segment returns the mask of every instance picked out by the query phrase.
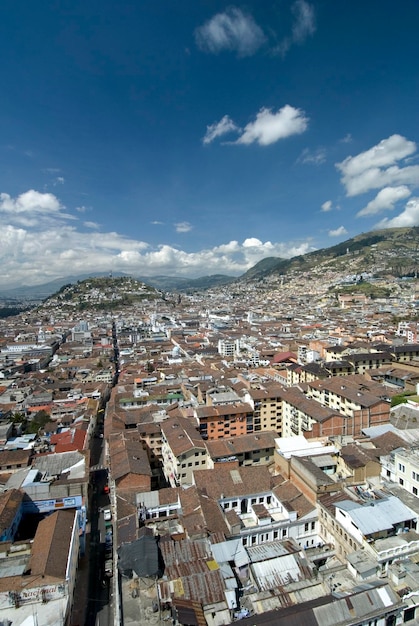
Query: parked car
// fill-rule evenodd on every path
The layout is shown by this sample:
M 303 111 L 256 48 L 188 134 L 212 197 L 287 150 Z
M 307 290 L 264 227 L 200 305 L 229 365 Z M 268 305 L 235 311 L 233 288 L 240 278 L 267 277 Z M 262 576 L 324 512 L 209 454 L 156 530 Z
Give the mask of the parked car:
M 112 515 L 111 510 L 107 509 L 105 510 L 104 511 L 104 520 L 106 521 L 110 521 L 112 519 Z
M 105 562 L 104 571 L 105 577 L 107 577 L 109 578 L 113 576 L 113 563 L 112 559 L 107 559 Z

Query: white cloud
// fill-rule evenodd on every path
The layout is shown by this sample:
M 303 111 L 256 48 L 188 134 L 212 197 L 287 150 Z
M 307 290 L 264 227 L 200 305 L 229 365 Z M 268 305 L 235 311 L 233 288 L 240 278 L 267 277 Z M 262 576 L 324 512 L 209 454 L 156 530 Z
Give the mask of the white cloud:
M 313 35 L 316 30 L 315 15 L 313 6 L 308 3 L 304 0 L 296 0 L 292 6 L 291 10 L 294 16 L 294 22 L 292 28 L 292 34 L 284 38 L 274 51 L 275 52 L 279 52 L 283 57 L 285 55 L 293 44 L 302 44 L 309 36 Z
M 14 200 L 8 193 L 0 193 L 0 211 L 5 213 L 14 214 L 25 213 L 34 211 L 40 213 L 49 212 L 58 212 L 62 209 L 57 197 L 50 193 L 41 193 L 34 190 L 30 190 L 23 193 Z
M 6 217 L 9 223 L 28 227 L 31 226 L 40 226 L 44 221 L 76 219 L 72 216 L 63 212 L 64 207 L 59 201 L 56 196 L 50 193 L 41 193 L 32 189 L 19 195 L 18 197 L 12 198 L 8 193 L 0 193 L 0 220 L 2 215 Z
M 314 10 L 313 6 L 302 0 L 297 0 L 292 7 L 292 11 L 295 17 L 295 20 L 292 31 L 293 37 L 293 41 L 300 43 L 305 41 L 308 36 L 313 35 L 316 29 Z
M 208 126 L 205 135 L 203 139 L 203 143 L 207 144 L 211 143 L 214 139 L 228 133 L 233 132 L 239 130 L 239 129 L 233 121 L 228 115 L 225 115 L 220 121 Z
M 409 200 L 406 205 L 404 210 L 397 216 L 391 219 L 385 218 L 374 227 L 377 229 L 387 228 L 406 227 L 410 227 L 419 225 L 419 198 L 416 197 Z
M 239 8 L 231 7 L 224 12 L 217 14 L 195 31 L 195 41 L 199 48 L 203 51 L 216 54 L 224 50 L 236 52 L 241 57 L 253 55 L 265 42 L 265 36 L 261 28 L 257 25 L 252 16 L 244 13 Z
M 400 186 L 396 187 L 386 187 L 380 190 L 374 199 L 367 204 L 364 208 L 357 213 L 357 216 L 365 216 L 379 213 L 386 210 L 393 210 L 396 203 L 401 200 L 405 199 L 411 195 L 409 188 L 405 186 Z
M 353 141 L 352 136 L 350 133 L 348 133 L 341 139 L 341 143 L 351 143 Z
M 307 129 L 308 123 L 308 119 L 302 110 L 293 107 L 289 105 L 286 105 L 273 114 L 271 109 L 263 108 L 258 112 L 254 121 L 246 125 L 242 134 L 235 143 L 240 144 L 246 144 L 257 143 L 265 146 L 295 134 L 301 134 Z
M 320 165 L 326 161 L 326 150 L 323 148 L 318 148 L 317 150 L 311 151 L 309 148 L 305 148 L 300 155 L 297 160 L 298 163 Z
M 331 237 L 339 237 L 347 234 L 348 232 L 344 226 L 340 226 L 340 227 L 334 230 L 330 230 L 328 231 L 328 235 Z
M 254 237 L 248 237 L 241 242 L 233 240 L 212 248 L 189 252 L 167 245 L 151 246 L 146 242 L 128 238 L 114 232 L 101 232 L 95 222 L 84 222 L 85 231 L 78 230 L 76 221 L 71 225 L 55 218 L 37 223 L 36 227 L 22 227 L 11 222 L 10 218 L 17 205 L 24 214 L 37 205 L 39 210 L 60 215 L 63 207 L 57 198 L 33 192 L 12 199 L 7 193 L 1 196 L 1 209 L 7 220 L 0 229 L 0 262 L 2 270 L 0 277 L 0 288 L 24 285 L 41 284 L 53 279 L 90 272 L 109 271 L 110 268 L 133 275 L 151 276 L 161 274 L 194 277 L 217 273 L 242 274 L 259 261 L 268 256 L 287 258 L 314 250 L 310 240 L 289 243 L 264 241 Z M 183 228 L 191 227 L 184 222 Z
M 324 212 L 328 212 L 332 210 L 332 201 L 330 200 L 326 201 L 321 205 L 321 211 Z
M 341 173 L 341 181 L 345 187 L 348 196 L 355 196 L 381 187 L 405 184 L 419 185 L 419 166 L 410 166 L 400 167 L 394 164 L 405 159 L 416 151 L 416 144 L 400 135 L 396 134 L 383 140 L 368 150 L 355 156 L 350 156 L 340 163 L 335 164 L 337 168 Z
M 184 222 L 180 222 L 175 224 L 175 228 L 176 232 L 181 233 L 189 232 L 191 231 L 193 227 L 192 226 L 189 222 L 185 221 Z

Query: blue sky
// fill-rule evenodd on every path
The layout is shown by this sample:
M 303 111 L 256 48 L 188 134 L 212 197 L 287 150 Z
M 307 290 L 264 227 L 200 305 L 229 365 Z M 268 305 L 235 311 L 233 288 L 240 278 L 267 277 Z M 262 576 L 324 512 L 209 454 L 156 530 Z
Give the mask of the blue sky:
M 239 275 L 266 256 L 288 257 L 331 245 L 378 227 L 419 225 L 419 79 L 417 47 L 418 0 L 354 0 L 346 3 L 333 0 L 265 0 L 227 3 L 216 0 L 144 0 L 140 2 L 118 0 L 51 0 L 43 2 L 3 0 L 0 7 L 1 96 L 0 105 L 0 287 L 42 283 L 58 277 L 96 271 L 120 271 L 135 275 L 178 275 L 194 277 L 218 273 Z

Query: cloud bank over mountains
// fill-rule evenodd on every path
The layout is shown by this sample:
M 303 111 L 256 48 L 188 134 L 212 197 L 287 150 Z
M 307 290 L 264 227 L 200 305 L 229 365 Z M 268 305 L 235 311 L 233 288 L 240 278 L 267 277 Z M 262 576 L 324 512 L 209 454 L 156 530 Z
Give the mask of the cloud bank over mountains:
M 391 0 L 387 12 L 366 11 L 363 3 L 343 3 L 338 11 L 320 0 L 304 0 L 234 3 L 169 3 L 165 0 L 154 0 L 152 12 L 142 3 L 104 3 L 100 18 L 91 2 L 71 0 L 77 28 L 68 27 L 68 13 L 60 4 L 29 3 L 26 12 L 13 2 L 4 13 L 1 74 L 8 93 L 3 103 L 0 151 L 0 287 L 39 283 L 76 273 L 119 271 L 142 276 L 161 274 L 195 277 L 216 273 L 239 275 L 268 256 L 290 258 L 376 228 L 419 225 L 419 158 L 415 84 L 417 77 L 415 25 L 419 18 L 419 5 L 411 0 L 402 8 Z
M 104 232 L 98 222 L 80 220 L 85 208 L 75 207 L 73 211 L 64 205 L 56 195 L 31 189 L 14 198 L 5 191 L 0 194 L 1 251 L 2 271 L 0 286 L 10 286 L 16 284 L 37 284 L 70 274 L 97 271 L 118 271 L 147 276 L 162 274 L 195 277 L 218 273 L 240 275 L 262 259 L 271 256 L 286 258 L 306 253 L 315 249 L 312 238 L 308 237 L 297 242 L 265 241 L 251 236 L 241 241 L 234 240 L 209 248 L 191 252 L 165 242 L 157 246 L 113 232 Z M 393 211 L 407 199 L 395 217 L 383 217 L 376 225 L 377 229 L 419 225 L 419 199 L 412 196 L 413 190 L 419 186 L 419 165 L 412 164 L 407 160 L 417 156 L 417 145 L 400 135 L 393 135 L 367 150 L 335 164 L 347 196 L 362 195 L 372 191 L 376 194 L 355 216 L 362 217 Z M 293 133 L 305 132 L 307 119 L 303 113 L 286 106 L 274 114 L 264 109 L 241 133 L 242 143 L 254 143 L 261 149 L 270 143 Z M 194 225 L 187 220 L 171 224 L 174 232 L 193 237 Z M 329 228 L 327 235 L 332 238 L 346 236 L 349 232 L 343 223 L 339 228 Z M 328 199 L 321 207 L 321 212 L 330 212 L 336 209 Z M 221 135 L 214 127 L 206 133 L 215 138 Z M 224 126 L 232 127 L 228 120 L 223 122 Z
M 151 276 L 161 274 L 194 277 L 218 273 L 239 275 L 267 256 L 289 257 L 305 253 L 311 249 L 309 241 L 291 243 L 262 241 L 256 238 L 248 238 L 241 242 L 233 241 L 215 247 L 194 252 L 187 252 L 167 244 L 154 247 L 146 242 L 132 239 L 114 232 L 99 231 L 96 223 L 80 223 L 77 216 L 71 215 L 53 194 L 30 190 L 15 198 L 3 192 L 0 197 L 0 221 L 5 217 L 9 224 L 3 226 L 0 236 L 1 243 L 2 273 L 0 286 L 6 286 L 39 284 L 68 274 L 104 271 L 119 271 L 137 275 Z M 175 223 L 173 227 L 177 232 L 188 233 L 193 229 L 191 223 Z M 83 226 L 90 230 L 84 231 Z

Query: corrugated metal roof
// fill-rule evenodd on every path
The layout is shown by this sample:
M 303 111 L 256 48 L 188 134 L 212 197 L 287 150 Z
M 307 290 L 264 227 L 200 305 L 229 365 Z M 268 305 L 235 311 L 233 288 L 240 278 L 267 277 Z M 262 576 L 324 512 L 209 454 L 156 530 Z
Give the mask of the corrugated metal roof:
M 381 531 L 390 529 L 395 525 L 416 517 L 416 513 L 406 506 L 396 496 L 390 496 L 381 500 L 375 500 L 369 504 L 360 504 L 347 500 L 337 504 L 336 508 L 348 513 L 350 517 L 359 529 L 365 535 L 370 535 Z
M 84 463 L 85 457 L 80 452 L 74 451 L 50 454 L 34 459 L 33 467 L 43 472 L 47 471 L 50 476 L 59 475 L 63 472 L 66 471 L 80 463 Z
M 305 578 L 300 566 L 299 560 L 292 554 L 286 554 L 286 555 L 255 563 L 252 563 L 252 570 L 259 587 L 262 591 L 284 586 L 292 582 Z
M 268 542 L 257 546 L 248 547 L 247 549 L 251 562 L 254 563 L 286 555 L 297 552 L 301 549 L 291 542 Z
M 211 545 L 211 549 L 213 554 L 218 563 L 225 563 L 233 561 L 237 567 L 242 567 L 249 563 L 249 557 L 241 542 L 241 539 L 235 539 L 226 541 Z
M 182 577 L 182 592 L 181 596 L 185 599 L 188 599 L 202 602 L 203 605 L 211 604 L 225 601 L 225 593 L 223 581 L 219 570 L 213 571 L 208 570 L 205 572 L 197 573 Z M 180 597 L 177 593 L 175 588 L 175 597 Z
M 358 623 L 358 620 L 367 620 L 369 616 L 377 617 L 381 610 L 383 615 L 392 607 L 400 606 L 400 599 L 391 589 L 389 584 L 381 587 L 369 589 L 343 598 L 327 605 L 314 608 L 313 611 L 318 622 L 322 626 L 336 626 L 347 624 Z

